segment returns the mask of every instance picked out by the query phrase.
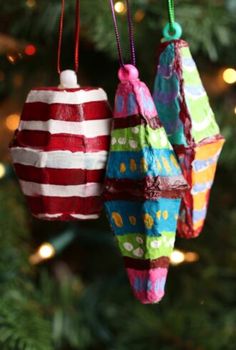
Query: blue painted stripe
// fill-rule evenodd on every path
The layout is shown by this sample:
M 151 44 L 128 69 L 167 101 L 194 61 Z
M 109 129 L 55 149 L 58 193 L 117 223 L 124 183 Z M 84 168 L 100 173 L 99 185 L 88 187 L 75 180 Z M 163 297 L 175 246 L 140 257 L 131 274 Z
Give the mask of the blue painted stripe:
M 146 147 L 139 151 L 120 151 L 110 152 L 108 160 L 107 173 L 108 178 L 125 179 L 136 179 L 134 180 L 142 179 L 147 176 L 176 176 L 181 175 L 180 167 L 176 168 L 176 166 L 171 162 L 170 157 L 172 155 L 176 156 L 172 150 L 164 149 L 155 149 Z M 130 160 L 133 159 L 137 165 L 137 169 L 133 172 L 130 168 Z M 142 171 L 141 166 L 143 159 L 146 162 L 148 170 L 146 171 Z M 125 165 L 125 171 L 121 172 L 120 167 L 121 164 L 123 164 L 123 170 Z M 168 168 L 165 166 L 164 159 L 167 161 Z M 161 164 L 161 168 L 157 167 Z M 157 165 L 157 161 L 159 162 Z
M 198 98 L 205 96 L 206 94 L 206 92 L 204 88 L 202 87 L 204 86 L 195 86 L 185 85 L 185 88 L 184 89 L 188 96 L 195 98 L 200 97 Z
M 205 219 L 207 211 L 207 208 L 205 208 L 201 210 L 194 210 L 193 213 L 193 219 L 194 223 L 195 223 L 201 220 Z
M 164 277 L 159 280 L 155 281 L 148 280 L 147 278 L 137 277 L 135 277 L 133 287 L 136 292 L 141 292 L 150 291 L 154 290 L 156 294 L 157 293 L 163 293 L 166 281 L 166 278 Z
M 194 61 L 191 57 L 182 57 L 182 62 L 183 68 L 186 68 L 197 69 L 196 65 Z
M 165 277 L 161 278 L 162 279 L 156 281 L 155 284 L 154 289 L 156 293 L 164 292 L 164 289 L 166 281 L 166 277 Z
M 192 187 L 191 194 L 193 194 L 193 195 L 201 192 L 205 192 L 205 191 L 210 189 L 212 187 L 213 181 L 208 181 L 208 182 L 196 184 Z
M 197 160 L 193 161 L 192 166 L 194 171 L 201 171 L 206 169 L 210 166 L 216 163 L 219 157 L 220 152 L 218 152 L 214 157 L 204 160 Z
M 173 236 L 175 234 L 177 222 L 177 217 L 179 212 L 180 204 L 181 199 L 173 199 L 161 198 L 156 201 L 152 201 L 148 200 L 144 202 L 120 201 L 109 201 L 105 203 L 105 206 L 111 226 L 115 235 L 136 234 L 140 233 L 145 234 L 148 236 L 160 236 L 162 232 L 173 232 Z M 149 228 L 145 226 L 143 216 L 145 213 L 149 214 L 153 220 L 153 226 Z M 122 219 L 122 226 L 120 227 L 117 226 L 112 218 L 112 214 L 114 212 L 119 214 Z M 134 216 L 136 220 L 136 224 L 134 226 L 130 221 L 130 216 Z M 168 218 L 166 219 L 163 215 L 166 210 L 168 213 Z M 161 215 L 157 218 L 157 212 L 161 211 Z

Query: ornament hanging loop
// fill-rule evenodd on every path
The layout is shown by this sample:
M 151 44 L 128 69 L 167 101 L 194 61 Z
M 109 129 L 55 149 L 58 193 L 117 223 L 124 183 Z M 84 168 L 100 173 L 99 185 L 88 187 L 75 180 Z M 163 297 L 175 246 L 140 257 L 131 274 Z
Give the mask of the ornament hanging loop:
M 182 28 L 180 24 L 176 22 L 175 21 L 175 17 L 174 0 L 167 0 L 168 8 L 169 21 L 165 26 L 163 29 L 163 35 L 166 40 L 175 40 L 180 39 L 180 38 L 182 35 Z
M 75 25 L 74 48 L 74 70 L 77 74 L 78 71 L 79 65 L 79 44 L 80 24 L 80 0 L 76 0 L 76 4 Z M 58 43 L 57 64 L 57 71 L 59 75 L 61 72 L 61 55 L 62 41 L 64 22 L 65 4 L 65 0 L 61 0 L 61 12 L 59 24 L 59 32 Z
M 126 0 L 127 15 L 128 27 L 129 36 L 130 56 L 130 61 L 131 65 L 136 66 L 135 46 L 134 43 L 134 33 L 132 19 L 130 7 L 129 0 Z M 109 0 L 111 9 L 115 33 L 118 53 L 120 66 L 124 69 L 127 70 L 127 65 L 124 64 L 123 56 L 119 31 L 117 21 L 116 15 L 115 13 L 114 2 L 113 0 Z

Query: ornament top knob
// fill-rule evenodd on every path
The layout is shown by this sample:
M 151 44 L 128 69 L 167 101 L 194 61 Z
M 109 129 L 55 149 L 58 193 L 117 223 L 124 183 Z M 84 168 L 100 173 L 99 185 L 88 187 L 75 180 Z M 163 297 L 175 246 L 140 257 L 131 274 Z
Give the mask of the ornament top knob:
M 60 73 L 60 83 L 59 88 L 78 88 L 79 86 L 77 82 L 77 76 L 75 71 L 71 70 L 65 70 Z
M 139 73 L 136 67 L 130 64 L 125 64 L 124 66 L 120 68 L 118 72 L 118 76 L 121 82 L 122 81 L 128 81 L 137 80 L 139 77 Z

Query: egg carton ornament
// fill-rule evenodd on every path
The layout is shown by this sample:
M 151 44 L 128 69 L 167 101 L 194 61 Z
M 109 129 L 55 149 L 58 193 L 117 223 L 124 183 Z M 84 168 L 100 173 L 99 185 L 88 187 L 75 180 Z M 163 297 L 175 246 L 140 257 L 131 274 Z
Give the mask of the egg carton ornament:
M 207 94 L 204 88 L 195 63 L 191 55 L 189 47 L 186 41 L 179 39 L 165 41 L 160 45 L 154 89 L 153 97 L 159 116 L 177 156 L 184 175 L 189 185 L 189 189 L 185 194 L 182 201 L 180 216 L 178 222 L 178 235 L 182 237 L 189 238 L 197 237 L 201 232 L 203 228 L 207 212 L 211 188 L 214 180 L 216 169 L 218 159 L 225 141 L 221 135 L 208 99 Z M 167 34 L 168 39 L 171 39 L 171 34 Z
M 79 87 L 75 71 L 65 70 L 60 73 L 60 85 L 56 87 L 45 87 L 35 88 L 30 91 L 25 102 L 19 126 L 11 143 L 10 148 L 15 170 L 20 182 L 20 186 L 34 217 L 46 220 L 77 220 L 98 219 L 103 206 L 101 194 L 103 190 L 104 175 L 109 148 L 111 119 L 112 114 L 105 91 L 100 88 L 87 87 L 83 88 Z
M 143 303 L 157 303 L 163 298 L 169 263 L 175 240 L 176 227 L 182 193 L 186 190 L 187 184 L 183 176 L 172 147 L 169 142 L 164 129 L 161 124 L 151 95 L 146 85 L 140 81 L 138 70 L 132 65 L 126 65 L 119 70 L 120 83 L 117 89 L 115 100 L 114 118 L 112 123 L 111 146 L 107 165 L 104 196 L 106 210 L 111 227 L 117 239 L 120 250 L 124 258 L 125 266 L 134 295 Z

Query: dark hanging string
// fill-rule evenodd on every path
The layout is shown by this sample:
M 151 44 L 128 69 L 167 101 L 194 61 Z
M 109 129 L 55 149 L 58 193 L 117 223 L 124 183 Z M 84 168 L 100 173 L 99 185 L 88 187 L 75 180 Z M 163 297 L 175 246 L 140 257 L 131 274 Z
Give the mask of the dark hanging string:
M 127 14 L 128 26 L 129 36 L 130 52 L 130 56 L 131 64 L 135 66 L 136 64 L 135 50 L 134 39 L 134 33 L 132 19 L 131 11 L 130 9 L 129 0 L 126 0 Z M 114 27 L 118 52 L 120 66 L 124 67 L 124 63 L 122 51 L 121 44 L 120 36 L 117 22 L 113 0 L 109 0 L 111 9 Z
M 78 72 L 79 64 L 79 44 L 80 24 L 80 0 L 76 0 L 76 5 L 75 24 L 75 28 L 74 57 L 74 68 L 75 72 Z M 57 64 L 57 70 L 60 75 L 61 72 L 61 55 L 62 41 L 64 22 L 65 4 L 65 0 L 61 0 L 61 12 L 59 24 L 59 32 L 58 43 Z

